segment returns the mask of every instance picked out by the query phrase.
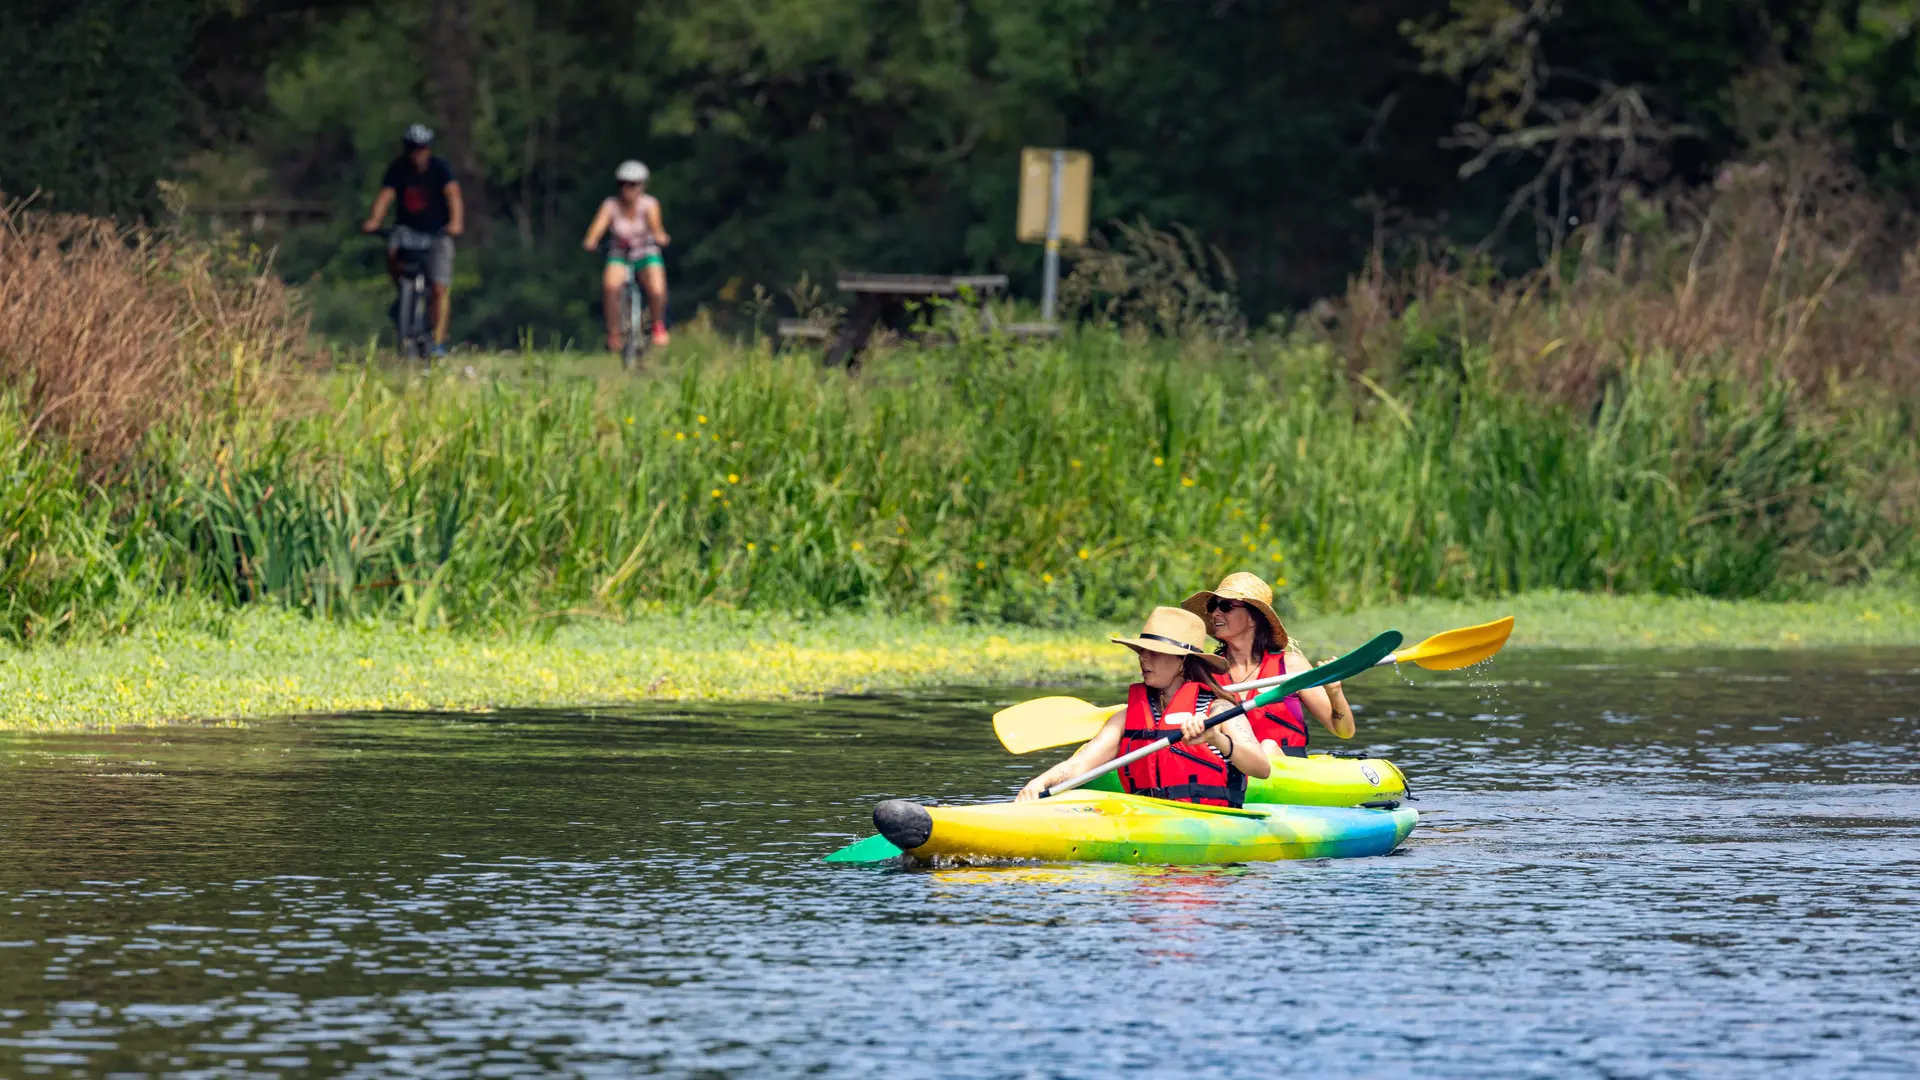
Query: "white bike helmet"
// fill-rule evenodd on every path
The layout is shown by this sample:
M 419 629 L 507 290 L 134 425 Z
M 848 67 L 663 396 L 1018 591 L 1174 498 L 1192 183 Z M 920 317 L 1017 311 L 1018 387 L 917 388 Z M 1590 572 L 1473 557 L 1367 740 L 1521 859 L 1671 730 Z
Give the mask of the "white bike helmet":
M 646 165 L 636 160 L 629 160 L 622 163 L 616 170 L 616 178 L 619 183 L 645 183 L 649 180 L 650 172 Z
M 416 123 L 409 126 L 404 133 L 403 141 L 408 147 L 425 147 L 432 143 L 434 134 L 431 129 L 422 124 Z

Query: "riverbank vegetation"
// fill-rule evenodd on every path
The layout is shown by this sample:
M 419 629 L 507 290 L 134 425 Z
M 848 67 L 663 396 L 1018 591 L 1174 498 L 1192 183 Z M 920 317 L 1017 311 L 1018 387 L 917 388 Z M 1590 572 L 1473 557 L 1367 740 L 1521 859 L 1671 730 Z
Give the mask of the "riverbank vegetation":
M 7 633 L 17 639 L 136 625 L 144 607 L 187 595 L 235 608 L 266 603 L 324 618 L 385 618 L 418 628 L 534 632 L 563 622 L 623 619 L 654 606 L 819 612 L 868 607 L 938 619 L 1058 625 L 1123 616 L 1237 568 L 1256 567 L 1293 603 L 1336 609 L 1417 596 L 1488 597 L 1541 588 L 1784 600 L 1908 567 L 1915 456 L 1910 414 L 1884 398 L 1843 388 L 1816 405 L 1783 378 L 1749 379 L 1654 355 L 1634 359 L 1579 408 L 1507 388 L 1491 353 L 1476 350 L 1386 382 L 1348 369 L 1328 345 L 1287 340 L 1239 349 L 1185 348 L 1092 329 L 1060 345 L 1015 350 L 995 338 L 877 357 L 856 380 L 813 363 L 685 333 L 660 371 L 637 379 L 579 374 L 569 358 L 515 357 L 484 377 L 410 379 L 356 366 L 298 380 L 277 412 L 242 411 L 152 428 L 137 458 L 100 473 L 86 455 L 33 435 L 20 402 L 6 405 L 13 472 Z
M 0 217 L 0 619 L 21 706 L 67 723 L 312 708 L 552 703 L 705 693 L 804 693 L 958 680 L 1082 678 L 1113 667 L 1088 641 L 1233 570 L 1254 568 L 1275 583 L 1282 609 L 1328 627 L 1355 610 L 1420 634 L 1530 604 L 1544 643 L 1646 646 L 1917 642 L 1910 600 L 1920 568 L 1920 262 L 1900 216 L 1835 149 L 1800 135 L 1767 143 L 1699 185 L 1652 191 L 1537 162 L 1582 193 L 1582 224 L 1541 212 L 1539 269 L 1505 276 L 1484 250 L 1381 241 L 1345 290 L 1295 316 L 1249 321 L 1229 262 L 1193 234 L 1128 224 L 1076 254 L 1062 294 L 1074 321 L 1059 339 L 1017 342 L 983 326 L 966 302 L 929 311 L 930 336 L 882 344 L 851 374 L 760 337 L 767 295 L 687 320 L 642 373 L 569 351 L 466 352 L 428 377 L 392 366 L 379 349 L 308 335 L 304 302 L 255 250 L 197 239 L 189 228 L 133 229 L 11 205 Z M 905 660 L 847 658 L 801 645 L 777 678 L 678 676 L 659 634 L 694 633 L 700 665 L 736 669 L 724 633 L 828 642 L 850 624 L 926 646 Z M 966 642 L 1019 641 L 984 670 Z M 839 314 L 799 287 L 790 300 L 828 323 Z

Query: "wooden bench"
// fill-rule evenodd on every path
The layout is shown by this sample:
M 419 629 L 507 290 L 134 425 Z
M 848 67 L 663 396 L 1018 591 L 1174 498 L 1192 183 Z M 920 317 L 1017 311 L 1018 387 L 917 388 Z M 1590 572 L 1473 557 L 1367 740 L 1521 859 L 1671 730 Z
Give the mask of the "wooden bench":
M 877 326 L 883 324 L 903 331 L 911 320 L 909 304 L 915 301 L 955 297 L 967 292 L 984 296 L 1004 291 L 1008 283 L 1006 275 L 949 275 L 850 273 L 841 276 L 837 283 L 838 290 L 855 295 L 855 302 L 822 362 L 829 366 L 856 366 L 858 354 L 864 350 Z

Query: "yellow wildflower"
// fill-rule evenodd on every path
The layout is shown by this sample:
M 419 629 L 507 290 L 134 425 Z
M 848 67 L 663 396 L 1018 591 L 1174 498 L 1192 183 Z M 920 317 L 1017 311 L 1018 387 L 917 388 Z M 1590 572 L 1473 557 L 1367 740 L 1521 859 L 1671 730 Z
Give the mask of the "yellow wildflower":
M 757 545 L 753 542 L 747 542 L 746 547 L 750 553 L 757 550 Z
M 1157 455 L 1152 458 L 1152 463 L 1154 467 L 1159 467 L 1164 464 L 1164 460 L 1162 456 Z
M 719 488 L 713 488 L 710 493 L 712 498 L 717 499 L 721 498 L 722 493 Z
M 708 418 L 704 414 L 696 416 L 698 423 L 703 425 L 708 422 Z
M 676 441 L 684 441 L 686 437 L 684 432 L 677 432 L 673 435 Z
M 1082 461 L 1079 459 L 1073 459 L 1069 462 L 1072 469 L 1080 469 L 1082 466 Z
M 986 562 L 983 560 L 977 560 L 975 564 L 976 570 L 986 570 Z
M 1090 558 L 1090 553 L 1088 549 L 1083 547 L 1078 550 L 1077 555 L 1079 559 L 1086 560 Z
M 728 484 L 737 484 L 741 478 L 736 473 L 730 473 L 726 475 Z
M 1049 584 L 1053 583 L 1053 576 L 1049 573 L 1042 573 L 1042 583 Z
M 1195 481 L 1190 477 L 1182 477 L 1181 482 L 1181 486 L 1190 488 L 1195 486 Z
M 856 540 L 851 543 L 851 550 L 855 552 L 859 552 L 864 550 L 864 546 L 861 542 Z

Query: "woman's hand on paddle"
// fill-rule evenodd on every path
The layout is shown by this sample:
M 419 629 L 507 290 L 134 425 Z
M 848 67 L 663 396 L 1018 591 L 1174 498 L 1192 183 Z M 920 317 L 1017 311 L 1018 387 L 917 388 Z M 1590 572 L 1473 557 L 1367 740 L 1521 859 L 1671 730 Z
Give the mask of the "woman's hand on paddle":
M 1322 688 L 1329 696 L 1345 700 L 1341 680 L 1323 684 Z M 1339 658 L 1335 657 L 1328 657 L 1320 662 L 1319 667 Z
M 1040 793 L 1047 787 L 1046 776 L 1041 776 L 1034 779 L 1026 784 L 1016 795 L 1015 802 L 1035 801 L 1040 797 Z
M 1207 727 L 1207 719 L 1204 713 L 1190 714 L 1181 722 L 1182 745 L 1211 744 L 1210 737 L 1211 733 Z

